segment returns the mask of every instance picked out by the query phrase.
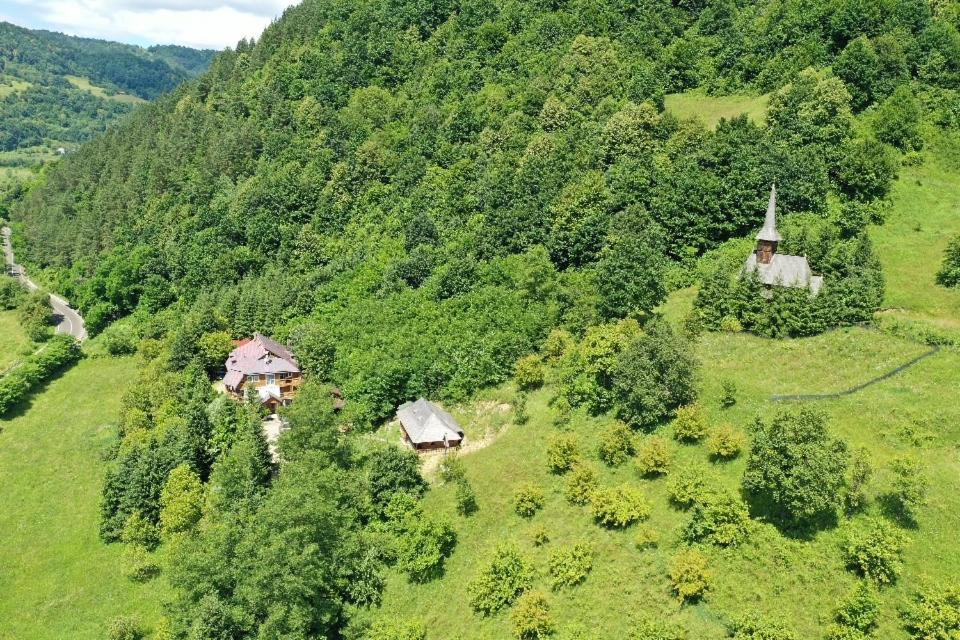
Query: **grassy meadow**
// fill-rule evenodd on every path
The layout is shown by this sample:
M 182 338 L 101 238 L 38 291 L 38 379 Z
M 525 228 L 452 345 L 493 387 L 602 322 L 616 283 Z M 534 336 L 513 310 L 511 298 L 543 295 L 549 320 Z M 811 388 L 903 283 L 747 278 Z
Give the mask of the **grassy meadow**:
M 726 96 L 709 96 L 697 91 L 665 95 L 665 109 L 682 119 L 695 118 L 700 119 L 706 125 L 711 128 L 715 127 L 721 119 L 729 119 L 745 113 L 754 123 L 763 124 L 766 118 L 766 111 L 769 100 L 769 96 L 730 95 Z
M 32 350 L 32 343 L 22 329 L 18 315 L 16 311 L 0 311 L 0 372 L 4 371 L 18 361 L 24 355 Z
M 101 640 L 110 621 L 119 615 L 135 615 L 148 627 L 159 619 L 162 580 L 143 585 L 130 582 L 122 573 L 120 545 L 106 546 L 98 538 L 99 503 L 104 451 L 115 438 L 114 425 L 122 393 L 135 373 L 133 359 L 86 359 L 51 383 L 10 420 L 0 420 L 0 529 L 0 594 L 0 640 L 61 640 Z M 7 357 L 6 348 L 0 344 L 0 356 Z
M 88 92 L 97 97 L 108 99 L 123 103 L 132 104 L 139 104 L 147 101 L 137 96 L 125 93 L 116 93 L 112 94 L 102 87 L 93 84 L 88 78 L 68 75 L 64 78 L 78 89 Z

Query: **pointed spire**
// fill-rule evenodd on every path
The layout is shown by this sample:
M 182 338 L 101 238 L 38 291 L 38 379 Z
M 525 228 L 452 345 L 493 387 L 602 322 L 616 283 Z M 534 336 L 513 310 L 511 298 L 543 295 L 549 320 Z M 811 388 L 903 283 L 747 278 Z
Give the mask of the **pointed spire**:
M 774 183 L 771 187 L 770 197 L 764 225 L 756 237 L 757 240 L 769 241 L 774 242 L 778 242 L 783 239 L 777 230 L 776 221 L 776 188 Z

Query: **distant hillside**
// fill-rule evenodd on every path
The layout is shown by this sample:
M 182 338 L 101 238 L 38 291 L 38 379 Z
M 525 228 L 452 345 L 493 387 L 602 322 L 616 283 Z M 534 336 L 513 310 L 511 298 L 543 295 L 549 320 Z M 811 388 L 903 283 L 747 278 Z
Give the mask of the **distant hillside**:
M 159 46 L 148 49 L 124 44 L 69 36 L 52 32 L 29 30 L 7 23 L 0 23 L 0 152 L 19 152 L 0 157 L 0 165 L 7 167 L 24 167 L 44 158 L 43 150 L 50 152 L 82 142 L 102 131 L 114 120 L 130 111 L 136 103 L 156 98 L 206 69 L 216 52 L 202 51 L 176 46 Z M 22 153 L 30 148 L 32 154 Z

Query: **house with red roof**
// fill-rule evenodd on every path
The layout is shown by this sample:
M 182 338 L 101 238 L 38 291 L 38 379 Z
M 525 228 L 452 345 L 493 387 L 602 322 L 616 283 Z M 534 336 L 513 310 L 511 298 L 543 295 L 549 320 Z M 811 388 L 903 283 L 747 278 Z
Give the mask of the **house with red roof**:
M 244 399 L 251 389 L 256 393 L 256 400 L 273 411 L 279 407 L 288 405 L 296 395 L 303 382 L 303 374 L 295 356 L 289 348 L 257 332 L 252 339 L 240 341 L 228 357 L 225 363 L 226 374 L 223 382 L 228 393 L 239 399 Z

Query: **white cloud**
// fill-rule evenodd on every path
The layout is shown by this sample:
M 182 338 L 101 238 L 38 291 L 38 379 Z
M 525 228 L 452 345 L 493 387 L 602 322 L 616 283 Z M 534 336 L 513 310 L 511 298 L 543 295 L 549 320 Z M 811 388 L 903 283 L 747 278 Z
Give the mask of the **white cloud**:
M 258 37 L 264 28 L 288 6 L 298 0 L 11 0 L 22 6 L 18 12 L 33 20 L 27 26 L 47 28 L 72 34 L 113 40 L 153 44 L 179 44 L 196 47 L 222 48 L 235 45 L 241 38 Z

